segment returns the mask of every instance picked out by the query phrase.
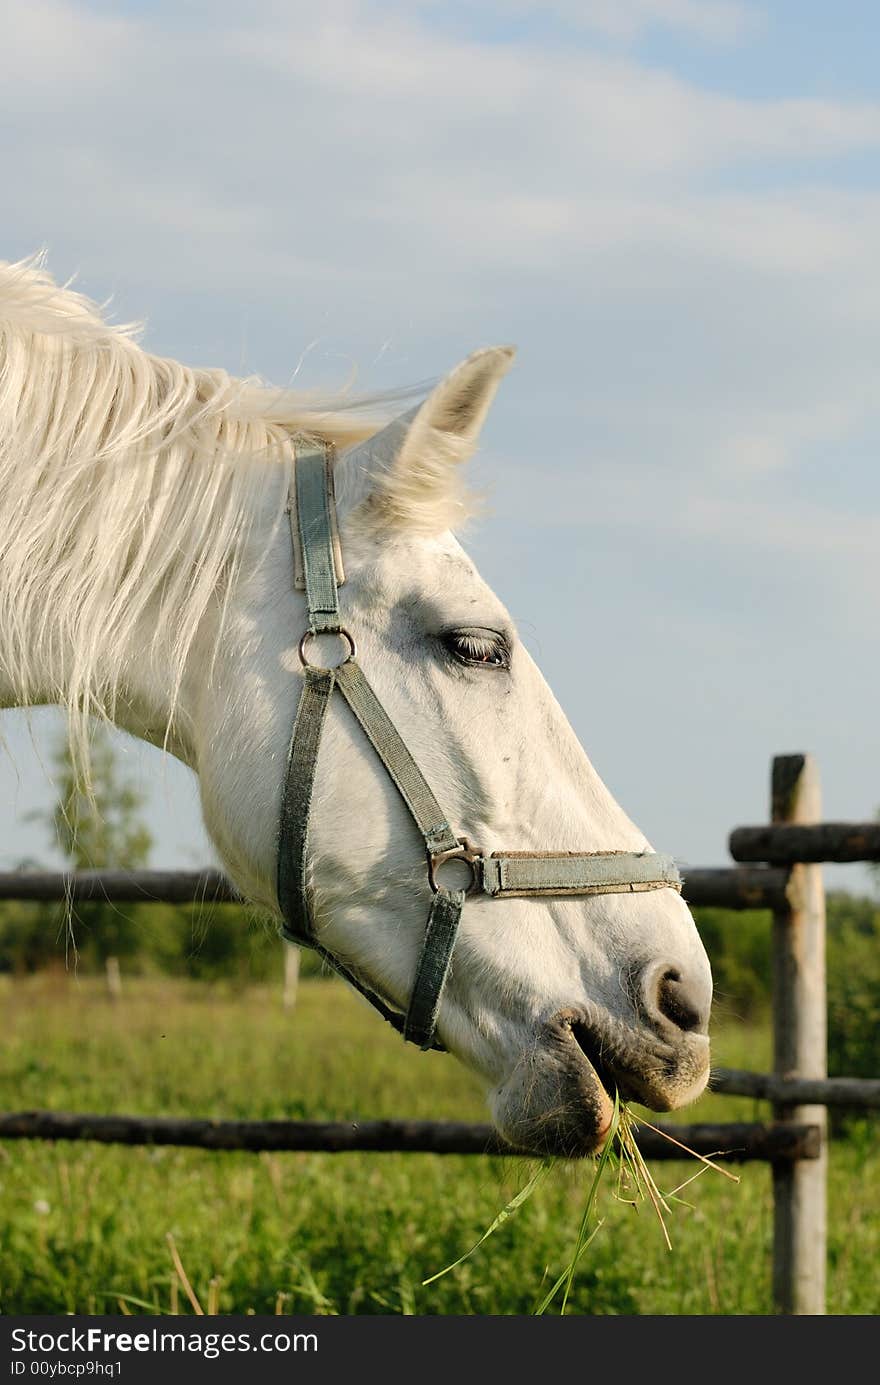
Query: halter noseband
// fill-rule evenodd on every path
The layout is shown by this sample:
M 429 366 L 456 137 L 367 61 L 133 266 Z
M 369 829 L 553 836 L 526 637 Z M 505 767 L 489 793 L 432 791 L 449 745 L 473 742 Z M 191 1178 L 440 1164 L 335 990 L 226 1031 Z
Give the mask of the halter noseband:
M 409 1041 L 424 1049 L 444 1047 L 434 1038 L 439 1006 L 466 897 L 480 893 L 492 898 L 596 895 L 681 887 L 681 878 L 672 857 L 650 853 L 499 852 L 486 856 L 454 833 L 426 780 L 359 666 L 354 637 L 341 625 L 337 587 L 344 581 L 333 494 L 332 447 L 299 437 L 295 445 L 295 463 L 289 503 L 296 583 L 306 590 L 310 623 L 299 644 L 304 681 L 290 744 L 280 817 L 277 868 L 277 894 L 284 921 L 281 931 L 288 940 L 314 949 L 364 996 Z M 425 841 L 428 883 L 433 895 L 409 1004 L 405 1015 L 394 1009 L 321 945 L 314 932 L 308 876 L 309 819 L 317 757 L 327 709 L 334 688 L 343 695 L 398 790 Z M 309 647 L 314 636 L 336 635 L 347 645 L 344 661 L 332 669 L 309 663 Z M 471 871 L 468 888 L 451 890 L 439 883 L 436 872 L 449 861 L 460 861 Z

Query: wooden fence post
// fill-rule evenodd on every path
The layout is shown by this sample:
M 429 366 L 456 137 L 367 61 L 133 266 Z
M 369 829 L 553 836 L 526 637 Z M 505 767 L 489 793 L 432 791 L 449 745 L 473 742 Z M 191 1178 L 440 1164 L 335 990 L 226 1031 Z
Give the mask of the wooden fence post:
M 798 864 L 792 868 L 787 890 L 788 905 L 774 910 L 773 945 L 774 1072 L 777 1076 L 821 1079 L 827 1077 L 827 1042 L 825 948 L 825 899 L 821 865 Z M 774 1104 L 776 1120 L 821 1126 L 822 1148 L 820 1159 L 773 1163 L 774 1222 L 773 1298 L 778 1314 L 821 1315 L 826 1312 L 825 1295 L 827 1223 L 827 1114 L 825 1106 Z M 791 755 L 773 759 L 771 816 L 774 823 L 810 824 L 821 820 L 819 773 L 811 756 Z
M 105 960 L 105 973 L 108 995 L 114 1001 L 121 999 L 122 991 L 121 971 L 118 956 L 108 956 Z

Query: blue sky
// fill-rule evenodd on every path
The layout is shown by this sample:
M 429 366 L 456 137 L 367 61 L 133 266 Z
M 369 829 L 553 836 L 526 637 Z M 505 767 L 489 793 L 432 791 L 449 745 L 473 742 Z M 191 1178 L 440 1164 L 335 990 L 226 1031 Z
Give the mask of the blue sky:
M 880 567 L 880 249 L 880 13 L 874 5 L 714 0 L 478 0 L 474 3 L 279 3 L 91 4 L 57 0 L 7 0 L 0 70 L 1 256 L 12 260 L 46 246 L 51 270 L 100 300 L 112 295 L 115 316 L 146 320 L 145 345 L 153 351 L 286 383 L 341 385 L 353 369 L 365 390 L 432 378 L 482 343 L 516 341 L 521 353 L 495 404 L 475 471 L 492 496 L 488 517 L 466 543 L 513 613 L 604 779 L 657 846 L 692 864 L 723 863 L 729 828 L 765 817 L 770 756 L 806 748 L 820 759 L 828 818 L 872 816 L 880 801 L 876 596 Z M 52 799 L 44 769 L 53 715 L 5 713 L 1 863 L 50 854 L 27 812 Z M 156 865 L 209 859 L 191 776 L 173 763 L 129 744 L 125 752 L 150 796 Z M 834 883 L 864 884 L 861 870 L 829 871 Z

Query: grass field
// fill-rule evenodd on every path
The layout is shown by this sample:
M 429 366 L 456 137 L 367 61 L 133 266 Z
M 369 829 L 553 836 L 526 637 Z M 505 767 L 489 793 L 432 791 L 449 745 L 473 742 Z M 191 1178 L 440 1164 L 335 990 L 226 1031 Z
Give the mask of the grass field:
M 542 1288 L 564 1268 L 571 1254 L 592 1171 L 587 1164 L 558 1165 L 512 1219 L 461 1267 L 425 1289 L 420 1283 L 471 1245 L 536 1166 L 528 1161 L 423 1155 L 233 1154 L 34 1142 L 0 1144 L 0 1309 L 4 1314 L 192 1311 L 172 1264 L 169 1232 L 202 1307 L 226 1313 L 520 1314 L 531 1312 Z M 304 980 L 295 1015 L 286 1014 L 274 987 L 234 991 L 201 983 L 128 981 L 123 1001 L 113 1004 L 96 981 L 47 976 L 22 981 L 0 978 L 4 1039 L 0 1071 L 0 1109 L 45 1108 L 246 1118 L 331 1118 L 410 1117 L 485 1120 L 478 1084 L 452 1058 L 410 1050 L 336 980 Z M 745 1165 L 737 1186 L 709 1170 L 687 1189 L 669 1221 L 671 1252 L 652 1213 L 615 1200 L 610 1179 L 600 1198 L 601 1227 L 578 1272 L 568 1311 L 583 1314 L 766 1314 L 770 1312 L 772 1212 L 768 1166 Z M 864 1124 L 832 1148 L 830 1186 L 829 1313 L 874 1315 L 880 1308 L 880 1175 L 877 1126 Z M 730 1023 L 715 1032 L 714 1059 L 718 1065 L 760 1068 L 768 1063 L 767 1032 Z M 709 1096 L 681 1116 L 685 1120 L 766 1119 L 768 1109 L 751 1101 Z M 692 1161 L 654 1166 L 661 1189 L 673 1188 L 698 1167 Z

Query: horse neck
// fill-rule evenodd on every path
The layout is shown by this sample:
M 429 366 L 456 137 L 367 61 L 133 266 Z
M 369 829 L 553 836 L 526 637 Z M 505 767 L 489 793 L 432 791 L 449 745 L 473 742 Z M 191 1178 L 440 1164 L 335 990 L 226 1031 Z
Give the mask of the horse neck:
M 10 638 L 9 626 L 0 631 L 0 708 L 55 705 L 67 710 L 73 740 L 83 742 L 89 721 L 97 716 L 142 739 L 166 748 L 187 764 L 194 764 L 186 696 L 172 681 L 170 657 L 163 660 L 161 642 L 157 640 L 158 613 L 145 612 L 130 628 L 125 648 L 103 648 L 89 655 L 92 666 L 86 699 L 81 696 L 76 671 L 82 655 L 64 622 L 48 607 L 43 617 L 32 608 L 24 610 L 13 625 L 14 637 Z M 28 648 L 27 658 L 22 659 L 22 648 Z M 163 678 L 163 663 L 168 672 Z

